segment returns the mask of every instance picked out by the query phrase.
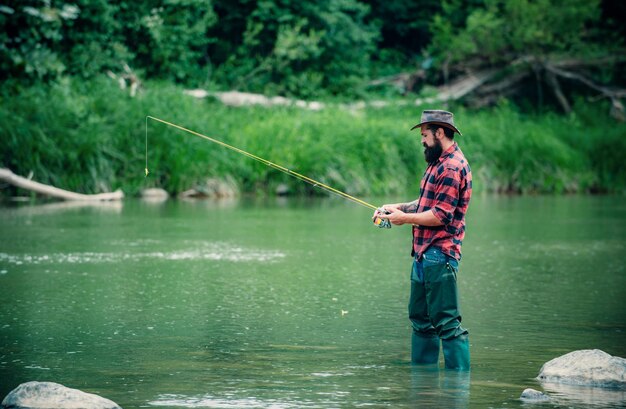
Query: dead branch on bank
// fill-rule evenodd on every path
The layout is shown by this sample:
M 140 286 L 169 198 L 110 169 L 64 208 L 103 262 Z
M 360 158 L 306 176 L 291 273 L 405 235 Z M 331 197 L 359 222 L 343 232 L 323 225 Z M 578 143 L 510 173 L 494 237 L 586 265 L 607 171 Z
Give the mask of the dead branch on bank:
M 575 82 L 581 84 L 591 91 L 600 93 L 596 98 L 608 98 L 612 104 L 610 115 L 620 121 L 626 120 L 626 116 L 622 100 L 626 95 L 626 90 L 596 83 L 583 70 L 626 62 L 626 54 L 592 59 L 548 59 L 531 56 L 524 56 L 516 59 L 506 66 L 480 68 L 481 64 L 476 61 L 469 61 L 466 66 L 456 66 L 454 71 L 464 73 L 455 77 L 450 82 L 438 87 L 435 96 L 415 99 L 415 105 L 442 103 L 463 99 L 472 107 L 481 107 L 493 104 L 503 97 L 511 97 L 525 90 L 524 85 L 530 77 L 536 78 L 537 83 L 545 83 L 552 92 L 565 113 L 571 112 L 571 104 L 568 99 L 565 86 Z M 424 72 L 421 70 L 414 73 L 403 73 L 374 80 L 368 85 L 392 85 L 401 90 L 411 90 L 415 84 L 415 79 L 424 79 Z M 444 72 L 451 72 L 450 67 L 444 67 Z
M 397 89 L 402 95 L 407 95 L 409 92 L 414 91 L 419 83 L 424 81 L 426 77 L 426 72 L 421 68 L 418 72 L 406 72 L 379 78 L 371 81 L 367 84 L 369 87 L 373 87 L 383 85 L 391 85 Z
M 499 71 L 491 69 L 487 69 L 476 72 L 471 72 L 462 77 L 458 78 L 450 84 L 442 86 L 437 89 L 437 95 L 429 98 L 418 98 L 415 102 L 416 105 L 430 104 L 436 102 L 442 102 L 454 100 L 457 100 L 475 91 L 484 84 L 494 77 L 494 76 Z
M 77 193 L 65 190 L 33 181 L 27 178 L 22 177 L 15 174 L 10 170 L 5 168 L 0 168 L 0 179 L 17 187 L 38 193 L 44 195 L 59 198 L 64 200 L 83 201 L 98 201 L 119 200 L 123 199 L 124 195 L 122 191 L 118 190 L 114 192 L 97 194 L 85 194 Z
M 624 111 L 624 107 L 620 100 L 626 96 L 626 89 L 617 89 L 597 84 L 583 75 L 575 72 L 567 71 L 554 65 L 548 64 L 543 65 L 548 75 L 548 79 L 552 78 L 554 82 L 553 88 L 561 105 L 566 112 L 570 111 L 569 105 L 566 98 L 562 93 L 556 80 L 556 76 L 580 82 L 592 89 L 599 92 L 602 96 L 610 99 L 612 104 L 611 114 L 614 118 L 622 121 L 626 120 Z

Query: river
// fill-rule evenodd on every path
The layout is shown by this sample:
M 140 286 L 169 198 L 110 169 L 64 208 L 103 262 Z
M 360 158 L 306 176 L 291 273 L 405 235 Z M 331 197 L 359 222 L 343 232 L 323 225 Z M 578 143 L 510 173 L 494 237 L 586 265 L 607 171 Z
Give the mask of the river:
M 391 230 L 375 229 L 370 220 L 371 211 L 338 198 L 304 199 L 265 198 L 212 201 L 150 203 L 134 200 L 101 205 L 55 204 L 13 206 L 0 208 L 0 398 L 26 380 L 52 381 L 106 397 L 126 408 L 338 408 L 342 407 L 439 408 L 518 408 L 526 406 L 518 397 L 528 387 L 546 391 L 553 399 L 541 407 L 623 408 L 625 392 L 542 384 L 535 379 L 544 362 L 574 350 L 598 348 L 612 355 L 626 357 L 626 274 L 624 265 L 626 241 L 626 204 L 622 197 L 598 196 L 519 197 L 476 195 L 470 205 L 465 243 L 458 277 L 464 326 L 470 330 L 472 372 L 427 371 L 410 365 L 410 328 L 406 313 L 410 270 L 410 228 L 394 226 Z

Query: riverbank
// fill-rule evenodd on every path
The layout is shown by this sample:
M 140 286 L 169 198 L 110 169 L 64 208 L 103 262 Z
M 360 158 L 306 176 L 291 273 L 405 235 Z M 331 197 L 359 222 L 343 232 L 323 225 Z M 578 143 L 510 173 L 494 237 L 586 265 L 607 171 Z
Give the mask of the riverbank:
M 424 166 L 418 134 L 408 130 L 416 123 L 423 108 L 402 101 L 380 108 L 369 106 L 347 109 L 344 104 L 330 101 L 319 111 L 306 110 L 295 106 L 263 107 L 228 107 L 216 100 L 199 100 L 184 94 L 182 87 L 150 82 L 133 98 L 105 77 L 88 83 L 68 79 L 52 87 L 36 87 L 0 94 L 3 101 L 0 111 L 1 158 L 4 166 L 18 174 L 33 175 L 34 180 L 81 193 L 96 193 L 121 189 L 128 195 L 135 195 L 143 188 L 160 187 L 175 195 L 212 179 L 227 180 L 244 193 L 274 194 L 280 185 L 293 194 L 311 194 L 314 188 L 277 171 L 204 140 L 158 123 L 149 123 L 148 158 L 149 175 L 145 178 L 146 152 L 145 117 L 152 115 L 221 140 L 352 194 L 363 195 L 385 195 L 415 190 Z M 523 115 L 513 106 L 505 102 L 494 108 L 477 111 L 451 106 L 463 135 L 457 140 L 472 164 L 476 191 L 527 193 L 623 193 L 626 189 L 626 170 L 620 162 L 626 150 L 626 124 L 611 119 L 604 103 L 577 101 L 572 114 L 565 116 L 549 113 L 542 115 Z M 15 193 L 3 188 L 3 195 Z

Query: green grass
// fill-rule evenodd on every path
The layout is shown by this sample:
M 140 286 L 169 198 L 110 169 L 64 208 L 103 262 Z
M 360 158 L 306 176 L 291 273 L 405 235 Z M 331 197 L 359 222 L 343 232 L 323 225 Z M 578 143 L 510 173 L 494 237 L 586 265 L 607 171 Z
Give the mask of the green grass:
M 152 173 L 145 178 L 145 116 L 151 115 L 221 140 L 351 194 L 362 195 L 384 195 L 416 191 L 425 165 L 417 131 L 408 132 L 417 121 L 422 108 L 409 105 L 351 111 L 336 104 L 317 112 L 290 107 L 227 107 L 213 100 L 198 100 L 183 94 L 181 88 L 167 84 L 149 82 L 137 97 L 131 98 L 106 78 L 83 84 L 69 79 L 50 87 L 33 87 L 14 92 L 3 91 L 0 111 L 1 165 L 21 175 L 32 173 L 35 180 L 78 192 L 93 193 L 121 188 L 130 196 L 147 187 L 161 187 L 175 194 L 211 178 L 233 180 L 242 192 L 271 193 L 280 183 L 287 183 L 293 193 L 306 194 L 316 191 L 313 187 L 243 156 L 200 138 L 154 121 L 149 121 L 148 167 Z M 457 140 L 471 163 L 476 191 L 535 193 L 600 192 L 624 192 L 626 185 L 626 168 L 622 164 L 622 157 L 626 152 L 626 125 L 609 118 L 606 104 L 577 101 L 573 115 L 563 116 L 550 113 L 539 116 L 520 114 L 512 104 L 504 103 L 494 108 L 477 111 L 452 106 L 457 123 L 464 134 Z

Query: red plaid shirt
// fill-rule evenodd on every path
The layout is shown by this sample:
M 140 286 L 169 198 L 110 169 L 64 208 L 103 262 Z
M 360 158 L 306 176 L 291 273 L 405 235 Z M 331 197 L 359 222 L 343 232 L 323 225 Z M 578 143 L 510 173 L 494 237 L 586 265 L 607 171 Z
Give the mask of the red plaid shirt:
M 438 161 L 428 166 L 421 181 L 419 199 L 406 208 L 406 211 L 417 213 L 432 210 L 434 214 L 443 224 L 442 226 L 413 226 L 413 256 L 420 256 L 431 246 L 438 248 L 445 254 L 458 260 L 461 258 L 461 249 L 462 241 L 465 235 L 465 216 L 470 200 L 472 189 L 472 178 L 470 166 L 456 142 L 450 147 L 444 151 Z

